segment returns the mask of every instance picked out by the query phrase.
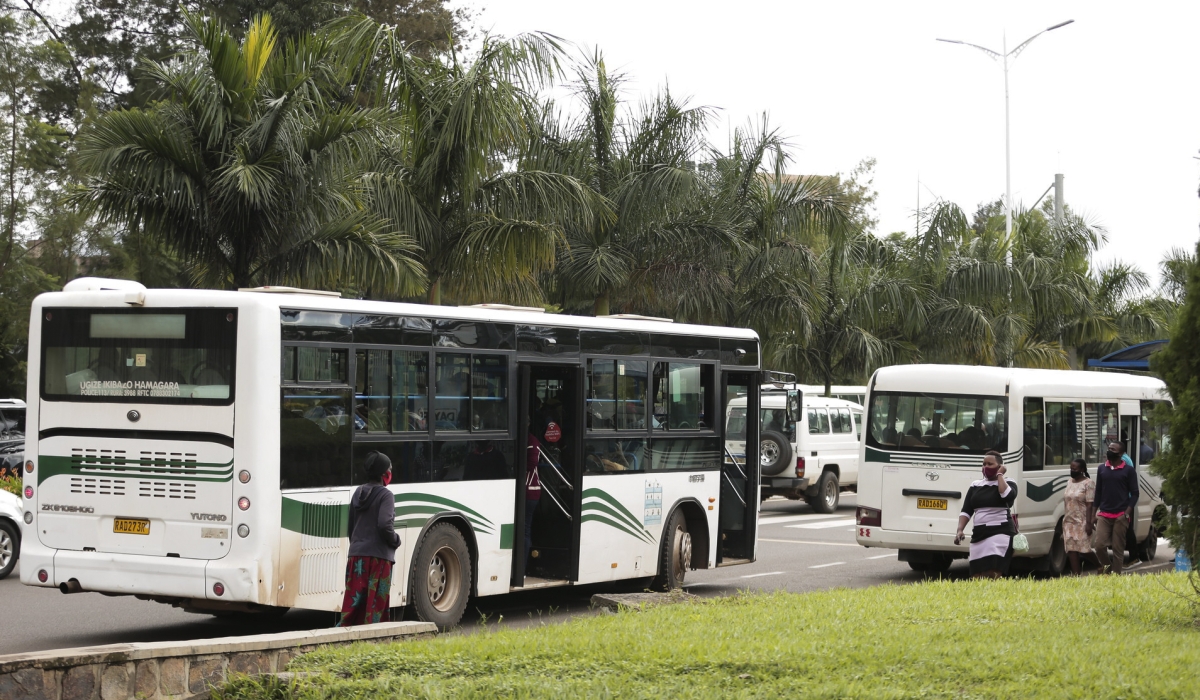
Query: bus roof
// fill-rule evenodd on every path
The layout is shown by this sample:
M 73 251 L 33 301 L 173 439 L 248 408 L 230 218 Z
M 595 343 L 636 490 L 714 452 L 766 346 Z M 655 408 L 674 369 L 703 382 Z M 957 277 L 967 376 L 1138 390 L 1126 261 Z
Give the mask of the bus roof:
M 1149 398 L 1157 395 L 1167 399 L 1165 384 L 1157 378 L 1110 372 L 1009 368 L 957 365 L 914 364 L 887 367 L 877 370 L 872 379 L 872 390 L 877 391 L 913 391 L 933 393 L 1003 396 L 1010 391 L 1051 397 L 1066 398 L 1095 396 L 1098 388 L 1111 392 L 1109 398 Z
M 615 317 L 611 318 L 546 313 L 503 307 L 499 305 L 469 306 L 436 306 L 424 304 L 347 299 L 313 293 L 265 293 L 251 290 L 239 291 L 171 289 L 147 289 L 141 297 L 145 308 L 204 306 L 257 307 L 390 315 L 427 318 L 474 320 L 537 326 L 546 326 L 606 330 L 635 330 L 659 334 L 747 339 L 758 340 L 758 334 L 750 329 L 689 324 Z M 126 290 L 101 290 L 52 292 L 41 295 L 35 300 L 35 308 L 59 306 L 66 307 L 110 307 L 129 308 Z

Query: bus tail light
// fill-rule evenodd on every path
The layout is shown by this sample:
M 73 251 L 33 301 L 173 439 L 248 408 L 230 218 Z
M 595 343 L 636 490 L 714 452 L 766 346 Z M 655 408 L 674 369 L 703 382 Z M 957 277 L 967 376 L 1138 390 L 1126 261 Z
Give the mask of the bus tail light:
M 238 501 L 238 507 L 244 511 L 249 509 L 250 505 L 250 500 L 246 497 L 242 496 Z
M 27 510 L 24 514 L 24 522 L 27 524 L 31 524 L 33 520 L 33 513 Z
M 25 469 L 27 473 L 33 473 L 35 466 L 33 460 L 27 460 L 25 464 Z
M 881 527 L 881 510 L 862 506 L 857 507 L 856 517 L 857 525 L 862 526 L 866 526 Z
M 803 478 L 805 474 L 806 465 L 804 457 L 798 456 L 796 461 L 795 474 L 797 478 Z
M 38 570 L 37 577 L 40 583 L 45 583 L 48 581 L 48 572 L 44 569 Z
M 24 494 L 26 499 L 32 499 L 34 494 L 34 490 L 32 486 L 26 486 L 24 490 Z
M 219 597 L 224 595 L 225 588 L 221 582 L 214 583 L 212 588 L 214 595 Z
M 241 470 L 238 475 L 239 481 L 244 484 L 249 482 L 251 479 L 250 471 L 246 470 Z
M 240 537 L 245 538 L 250 534 L 250 530 L 247 524 L 240 524 L 237 528 L 237 532 Z

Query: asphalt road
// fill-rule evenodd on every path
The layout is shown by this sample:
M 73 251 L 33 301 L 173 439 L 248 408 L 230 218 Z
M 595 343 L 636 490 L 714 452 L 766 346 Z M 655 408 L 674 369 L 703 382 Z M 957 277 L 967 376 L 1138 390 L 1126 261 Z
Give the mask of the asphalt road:
M 309 611 L 292 611 L 280 619 L 250 624 L 187 613 L 162 604 L 140 601 L 130 597 L 107 597 L 94 593 L 64 595 L 55 590 L 22 586 L 17 571 L 0 583 L 0 594 L 6 621 L 0 633 L 0 655 L 60 648 L 70 648 L 112 643 L 190 640 L 332 626 L 334 614 Z M 802 502 L 771 500 L 762 505 L 758 561 L 752 564 L 689 572 L 685 589 L 700 596 L 730 595 L 742 590 L 782 590 L 801 592 L 840 587 L 857 587 L 921 581 L 924 577 L 896 559 L 895 550 L 862 548 L 854 541 L 854 496 L 846 493 L 836 514 L 818 515 Z M 592 593 L 614 590 L 610 585 L 558 588 L 473 600 L 463 620 L 465 632 L 478 629 L 481 624 L 529 625 L 561 620 L 572 616 L 595 614 L 589 603 Z M 1155 562 L 1134 565 L 1133 571 L 1160 571 L 1172 565 L 1174 552 L 1161 542 Z M 966 561 L 956 561 L 947 576 L 964 579 L 968 574 Z

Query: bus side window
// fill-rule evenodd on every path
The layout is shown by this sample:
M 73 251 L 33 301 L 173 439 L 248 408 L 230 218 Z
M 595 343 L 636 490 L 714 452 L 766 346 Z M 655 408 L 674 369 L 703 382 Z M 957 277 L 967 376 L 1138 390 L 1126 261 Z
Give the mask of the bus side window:
M 1071 460 L 1082 456 L 1081 428 L 1080 421 L 1082 413 L 1080 404 L 1072 402 L 1050 402 L 1045 402 L 1046 430 L 1045 466 L 1062 467 L 1068 465 Z
M 1028 471 L 1033 470 L 1043 470 L 1045 463 L 1045 414 L 1042 398 L 1026 397 L 1024 401 L 1023 426 L 1023 469 Z

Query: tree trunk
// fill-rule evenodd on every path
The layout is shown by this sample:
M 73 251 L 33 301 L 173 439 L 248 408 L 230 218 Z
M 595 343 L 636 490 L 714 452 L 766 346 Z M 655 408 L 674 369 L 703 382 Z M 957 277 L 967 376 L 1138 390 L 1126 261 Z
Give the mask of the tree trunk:
M 594 302 L 594 316 L 605 316 L 610 314 L 610 291 L 605 291 L 597 296 Z
M 440 279 L 436 279 L 430 284 L 428 296 L 428 303 L 431 305 L 442 305 L 442 291 L 440 281 Z

